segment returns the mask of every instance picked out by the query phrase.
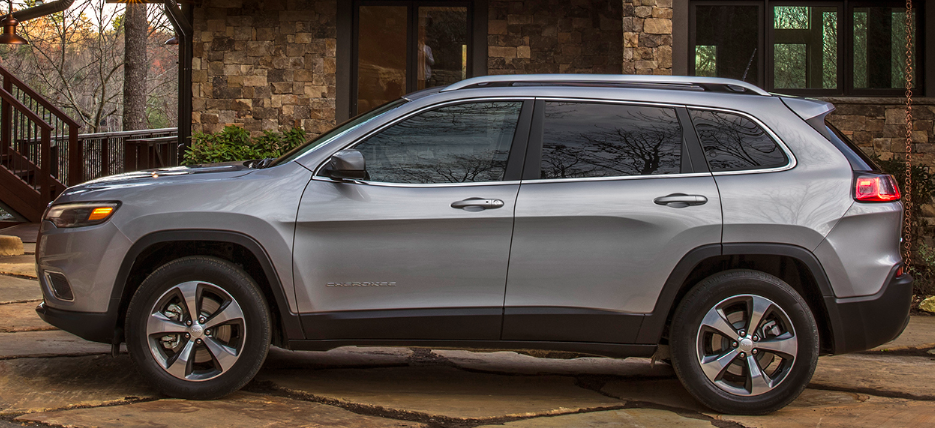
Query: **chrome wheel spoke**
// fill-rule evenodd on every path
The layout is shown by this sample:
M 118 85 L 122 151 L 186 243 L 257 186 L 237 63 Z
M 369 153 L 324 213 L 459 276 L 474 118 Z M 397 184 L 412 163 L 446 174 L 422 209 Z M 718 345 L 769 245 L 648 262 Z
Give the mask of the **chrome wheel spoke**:
M 188 341 L 180 352 L 176 355 L 175 359 L 170 362 L 167 361 L 167 367 L 165 367 L 166 371 L 178 378 L 185 379 L 191 372 L 191 359 L 193 352 L 194 342 Z
M 786 332 L 780 336 L 766 340 L 762 340 L 756 344 L 756 348 L 762 351 L 766 351 L 774 353 L 786 358 L 793 358 L 797 355 L 798 345 L 797 338 L 790 333 Z
M 170 319 L 160 312 L 155 312 L 147 319 L 147 334 L 151 336 L 161 334 L 173 334 L 184 333 L 187 331 L 187 327 L 183 324 Z
M 180 293 L 182 295 L 182 299 L 185 304 L 189 319 L 193 321 L 196 320 L 199 314 L 198 290 L 199 282 L 193 281 L 180 284 L 175 287 Z
M 738 355 L 740 351 L 733 349 L 725 354 L 714 356 L 703 356 L 701 363 L 701 367 L 707 378 L 713 382 L 718 381 L 724 371 L 734 360 Z
M 758 395 L 767 392 L 773 388 L 772 381 L 767 374 L 762 371 L 756 358 L 753 354 L 746 357 L 746 361 L 748 368 L 748 387 L 751 395 Z
M 751 301 L 749 304 L 749 312 L 748 323 L 746 331 L 747 335 L 753 335 L 759 327 L 762 322 L 763 318 L 772 306 L 772 302 L 759 296 L 751 296 Z
M 707 327 L 732 340 L 736 339 L 738 335 L 736 331 L 726 318 L 721 310 L 717 308 L 714 308 L 708 312 L 701 323 L 702 327 Z
M 204 342 L 207 348 L 217 362 L 221 369 L 222 373 L 227 371 L 238 360 L 239 356 L 236 350 L 224 345 L 210 337 L 205 337 Z
M 243 312 L 239 304 L 235 301 L 231 300 L 228 304 L 223 307 L 217 312 L 210 317 L 204 325 L 205 328 L 211 328 L 234 321 L 243 319 Z

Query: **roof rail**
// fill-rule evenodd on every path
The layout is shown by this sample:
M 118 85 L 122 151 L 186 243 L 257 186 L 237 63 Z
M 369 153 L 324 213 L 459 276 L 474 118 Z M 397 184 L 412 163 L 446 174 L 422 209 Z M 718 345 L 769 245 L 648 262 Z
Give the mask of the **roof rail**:
M 535 85 L 571 85 L 575 84 L 588 85 L 626 86 L 631 84 L 634 88 L 643 85 L 650 86 L 673 85 L 673 89 L 686 89 L 687 85 L 699 90 L 740 93 L 752 93 L 763 96 L 771 96 L 768 92 L 752 84 L 738 80 L 724 78 L 689 76 L 635 75 L 591 74 L 530 74 L 528 75 L 500 75 L 475 77 L 457 82 L 444 88 L 441 92 L 445 92 L 463 89 L 502 86 L 510 86 L 518 84 Z

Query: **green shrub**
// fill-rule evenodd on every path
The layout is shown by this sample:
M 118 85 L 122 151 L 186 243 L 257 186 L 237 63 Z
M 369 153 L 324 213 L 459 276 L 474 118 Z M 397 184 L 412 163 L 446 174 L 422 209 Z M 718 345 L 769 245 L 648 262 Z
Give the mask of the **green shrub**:
M 260 159 L 280 156 L 292 148 L 305 143 L 305 132 L 300 128 L 294 128 L 284 133 L 265 131 L 263 135 L 256 138 L 251 138 L 249 132 L 237 126 L 230 125 L 225 127 L 222 131 L 215 133 L 195 133 L 192 137 L 192 143 L 190 149 L 184 154 L 183 165 L 189 165 Z

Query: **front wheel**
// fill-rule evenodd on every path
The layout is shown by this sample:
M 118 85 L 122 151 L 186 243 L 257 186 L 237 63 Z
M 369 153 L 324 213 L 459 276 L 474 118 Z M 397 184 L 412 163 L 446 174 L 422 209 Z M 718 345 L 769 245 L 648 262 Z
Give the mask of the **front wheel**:
M 134 295 L 128 308 L 126 322 L 126 335 L 128 351 L 142 375 L 167 396 L 190 399 L 212 399 L 221 397 L 240 389 L 256 375 L 267 355 L 271 333 L 270 316 L 263 295 L 251 277 L 230 262 L 213 257 L 193 256 L 175 260 L 159 268 L 144 281 Z
M 764 414 L 780 409 L 795 399 L 805 389 L 815 369 L 819 351 L 819 338 L 816 322 L 806 302 L 794 289 L 777 277 L 754 270 L 732 270 L 719 273 L 705 279 L 687 294 L 677 309 L 671 325 L 672 360 L 674 369 L 687 390 L 700 402 L 718 412 L 734 414 Z

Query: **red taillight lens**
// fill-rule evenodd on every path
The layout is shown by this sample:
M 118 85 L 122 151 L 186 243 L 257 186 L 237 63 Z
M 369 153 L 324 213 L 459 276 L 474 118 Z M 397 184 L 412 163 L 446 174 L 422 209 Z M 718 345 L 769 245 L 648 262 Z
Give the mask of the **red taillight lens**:
M 886 202 L 900 200 L 900 193 L 895 179 L 890 175 L 865 174 L 857 176 L 856 181 L 855 200 L 863 202 Z

